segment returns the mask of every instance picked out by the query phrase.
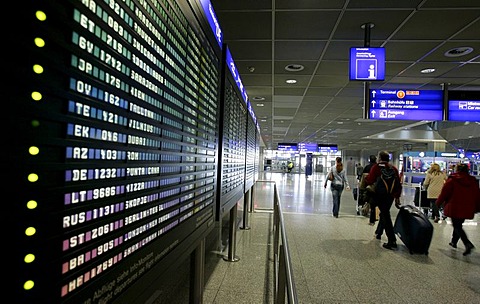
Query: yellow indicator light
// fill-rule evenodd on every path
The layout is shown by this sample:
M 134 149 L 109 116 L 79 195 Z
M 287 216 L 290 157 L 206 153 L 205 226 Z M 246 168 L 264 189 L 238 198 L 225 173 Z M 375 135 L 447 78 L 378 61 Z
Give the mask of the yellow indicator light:
M 24 259 L 25 262 L 28 263 L 32 263 L 35 259 L 35 255 L 31 254 L 27 254 Z
M 33 227 L 29 227 L 25 230 L 25 234 L 28 236 L 32 236 L 36 233 L 36 229 Z
M 32 92 L 31 96 L 33 100 L 38 101 L 42 99 L 42 97 L 41 93 L 37 92 Z
M 33 182 L 37 182 L 39 178 L 37 174 L 33 173 L 32 173 L 28 175 L 28 181 Z
M 36 63 L 33 67 L 33 71 L 37 74 L 42 74 L 44 70 L 42 66 L 37 64 Z
M 25 282 L 23 287 L 24 287 L 25 290 L 29 290 L 33 288 L 34 286 L 34 282 L 31 280 L 29 280 Z
M 43 21 L 47 20 L 46 19 L 46 15 L 45 13 L 41 11 L 37 11 L 35 14 L 38 20 Z
M 39 148 L 35 146 L 31 146 L 29 149 L 29 154 L 32 155 L 38 155 L 39 153 Z
M 38 38 L 38 37 L 34 39 L 34 42 L 37 47 L 43 47 L 45 46 L 45 42 L 42 38 Z
M 30 209 L 35 209 L 37 206 L 37 202 L 33 200 L 31 200 L 27 202 L 27 208 Z

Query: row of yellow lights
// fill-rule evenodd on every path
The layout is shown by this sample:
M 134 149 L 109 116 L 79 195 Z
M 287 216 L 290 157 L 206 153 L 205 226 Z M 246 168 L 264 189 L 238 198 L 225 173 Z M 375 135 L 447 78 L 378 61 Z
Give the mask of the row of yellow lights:
M 37 173 L 30 173 L 27 178 L 29 182 L 33 183 L 38 181 L 39 177 Z M 31 290 L 34 286 L 34 280 L 27 280 L 22 287 L 26 290 Z M 33 69 L 34 73 L 39 74 L 43 74 L 43 66 L 34 63 Z M 35 259 L 35 255 L 31 253 L 25 255 L 24 260 L 25 263 L 32 263 Z M 45 41 L 41 38 L 34 38 L 34 44 L 38 47 L 45 47 Z M 28 149 L 29 154 L 33 156 L 38 155 L 40 151 L 38 147 L 33 146 Z M 37 11 L 35 15 L 39 21 L 46 21 L 46 14 L 41 11 Z M 35 227 L 27 227 L 24 233 L 28 236 L 32 236 L 35 235 L 36 231 Z M 31 97 L 34 101 L 39 101 L 43 98 L 40 92 L 32 92 Z M 32 210 L 37 207 L 37 202 L 34 200 L 29 200 L 26 205 L 28 209 Z M 35 120 L 32 123 L 32 127 L 39 127 L 39 121 Z

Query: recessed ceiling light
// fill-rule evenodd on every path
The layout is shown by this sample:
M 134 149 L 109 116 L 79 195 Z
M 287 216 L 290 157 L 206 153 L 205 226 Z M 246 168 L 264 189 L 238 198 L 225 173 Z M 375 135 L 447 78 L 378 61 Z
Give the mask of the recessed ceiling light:
M 474 48 L 470 47 L 457 47 L 459 48 L 454 48 L 448 51 L 444 54 L 447 57 L 458 57 L 466 55 L 472 52 Z
M 257 101 L 261 101 L 265 100 L 265 98 L 260 96 L 255 96 L 254 95 L 253 100 Z
M 435 72 L 436 69 L 434 68 L 428 68 L 421 70 L 421 74 L 422 73 L 426 74 Z
M 257 103 L 256 106 L 261 107 L 265 106 L 264 105 L 263 103 Z
M 301 71 L 304 69 L 304 66 L 299 64 L 290 64 L 286 66 L 285 65 L 285 70 L 294 72 Z
M 297 83 L 297 80 L 293 79 L 288 79 L 287 78 L 286 83 L 290 84 L 294 84 Z

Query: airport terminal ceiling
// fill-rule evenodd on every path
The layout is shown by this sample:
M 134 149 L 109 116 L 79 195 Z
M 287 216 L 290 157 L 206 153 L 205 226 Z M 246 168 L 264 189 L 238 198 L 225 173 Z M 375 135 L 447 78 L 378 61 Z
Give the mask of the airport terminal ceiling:
M 447 150 L 463 149 L 480 151 L 480 119 L 466 124 L 460 121 L 382 120 L 364 119 L 364 81 L 349 80 L 349 48 L 354 47 L 384 47 L 386 55 L 385 80 L 369 82 L 370 89 L 397 90 L 441 90 L 445 87 L 449 91 L 480 91 L 480 2 L 476 0 L 462 0 L 456 1 L 438 0 L 384 1 L 313 1 L 261 0 L 255 1 L 211 0 L 224 35 L 224 41 L 230 48 L 258 122 L 263 143 L 267 149 L 276 149 L 278 142 L 309 142 L 338 144 L 340 149 L 361 150 L 367 148 L 401 150 L 404 144 L 412 144 L 412 150 L 423 150 L 433 141 L 447 142 L 445 146 Z M 370 24 L 370 30 L 365 30 L 365 24 Z M 286 80 L 297 80 L 287 84 Z

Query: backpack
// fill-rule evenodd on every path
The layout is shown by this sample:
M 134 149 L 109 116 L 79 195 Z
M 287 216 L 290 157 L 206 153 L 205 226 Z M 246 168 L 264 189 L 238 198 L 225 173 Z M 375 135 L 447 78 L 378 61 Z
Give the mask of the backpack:
M 375 193 L 378 194 L 383 195 L 387 194 L 392 195 L 394 191 L 400 187 L 400 182 L 398 177 L 395 171 L 392 166 L 386 165 L 381 167 L 381 175 L 377 179 L 375 183 Z

